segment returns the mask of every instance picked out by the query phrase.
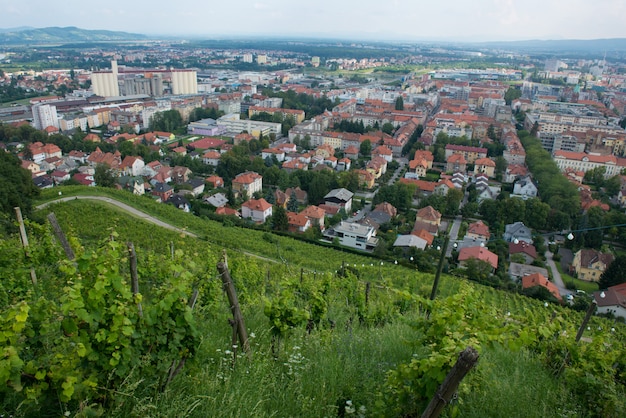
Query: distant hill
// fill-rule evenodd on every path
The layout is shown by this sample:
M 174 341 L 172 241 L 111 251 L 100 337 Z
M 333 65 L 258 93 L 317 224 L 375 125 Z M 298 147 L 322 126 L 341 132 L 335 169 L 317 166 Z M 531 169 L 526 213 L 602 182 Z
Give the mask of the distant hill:
M 491 48 L 513 49 L 539 53 L 584 53 L 602 56 L 606 51 L 607 54 L 614 53 L 626 54 L 626 38 L 612 38 L 608 39 L 576 40 L 571 39 L 567 40 L 538 40 L 487 42 L 476 44 L 484 47 Z
M 0 29 L 1 36 L 0 43 L 5 45 L 10 44 L 14 45 L 19 44 L 38 44 L 76 42 L 111 41 L 118 41 L 141 40 L 148 38 L 144 35 L 124 32 L 103 30 L 88 30 L 75 27 L 50 27 L 46 28 L 26 28 Z

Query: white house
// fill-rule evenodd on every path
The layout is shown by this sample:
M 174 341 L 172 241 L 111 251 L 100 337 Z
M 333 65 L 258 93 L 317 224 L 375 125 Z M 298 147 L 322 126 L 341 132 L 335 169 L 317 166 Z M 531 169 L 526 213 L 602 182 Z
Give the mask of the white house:
M 251 199 L 243 203 L 241 208 L 242 214 L 242 218 L 246 219 L 250 219 L 254 221 L 254 222 L 263 223 L 267 220 L 268 217 L 272 216 L 272 205 L 263 198 L 259 199 Z
M 378 238 L 375 237 L 376 231 L 373 227 L 356 223 L 352 223 L 341 221 L 340 224 L 333 228 L 334 232 L 334 236 L 338 238 L 341 245 L 351 247 L 357 249 L 369 251 L 373 250 L 378 245 Z
M 520 179 L 514 183 L 513 195 L 518 196 L 525 200 L 529 198 L 537 197 L 537 188 L 529 176 L 527 176 Z

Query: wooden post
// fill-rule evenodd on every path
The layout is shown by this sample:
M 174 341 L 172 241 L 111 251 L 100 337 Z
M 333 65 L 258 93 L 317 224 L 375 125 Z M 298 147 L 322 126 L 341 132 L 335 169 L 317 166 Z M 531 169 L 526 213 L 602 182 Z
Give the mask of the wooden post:
M 241 345 L 244 352 L 249 352 L 249 343 L 244 321 L 241 312 L 235 288 L 232 281 L 229 271 L 223 262 L 218 262 L 217 268 L 223 283 L 225 292 L 226 291 L 234 321 L 233 328 L 237 330 L 237 334 Z
M 368 306 L 370 290 L 370 282 L 366 282 L 365 293 L 365 306 Z
M 75 255 L 64 233 L 59 224 L 54 212 L 52 212 L 47 215 L 47 218 L 51 225 L 55 234 L 61 245 L 68 259 L 72 262 L 75 258 Z
M 128 242 L 127 246 L 129 253 L 129 261 L 131 277 L 131 288 L 133 295 L 137 295 L 139 292 L 138 274 L 137 267 L 137 258 L 133 242 Z M 139 317 L 143 317 L 143 313 L 142 306 L 140 302 L 137 303 Z
M 477 362 L 479 358 L 478 352 L 473 347 L 468 347 L 460 353 L 457 361 L 446 377 L 444 381 L 440 386 L 421 416 L 423 418 L 435 418 L 439 416 L 445 406 L 450 400 L 455 392 L 459 384 L 464 377 L 474 366 Z
M 30 254 L 28 249 L 29 245 L 28 238 L 26 233 L 25 226 L 20 207 L 14 207 L 19 226 L 20 235 L 26 257 L 30 259 Z M 31 267 L 30 270 L 31 281 L 35 287 L 37 284 L 37 278 L 36 273 L 34 267 Z
M 436 297 L 439 282 L 441 274 L 447 248 L 449 241 L 449 235 L 447 235 L 445 239 L 443 247 L 441 250 L 441 254 L 438 265 L 430 296 L 430 300 L 434 300 Z
M 593 300 L 590 305 L 583 320 L 580 327 L 579 328 L 575 338 L 575 342 L 577 343 L 579 342 L 590 319 L 596 309 L 597 305 L 597 301 Z
M 171 258 L 173 261 L 174 257 L 174 252 L 175 254 L 174 247 L 174 243 L 172 240 L 170 243 L 170 248 Z

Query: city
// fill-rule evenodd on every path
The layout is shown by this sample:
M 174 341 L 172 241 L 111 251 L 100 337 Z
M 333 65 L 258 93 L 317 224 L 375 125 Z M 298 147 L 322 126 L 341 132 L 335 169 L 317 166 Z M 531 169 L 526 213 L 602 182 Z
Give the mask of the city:
M 450 275 L 575 310 L 593 312 L 620 322 L 626 319 L 626 126 L 626 51 L 566 52 L 456 44 L 311 41 L 191 41 L 139 39 L 122 42 L 92 42 L 51 45 L 0 44 L 0 148 L 27 172 L 38 191 L 51 189 L 61 197 L 78 186 L 122 190 L 223 225 L 244 227 L 369 257 L 372 270 L 385 264 L 401 265 L 422 273 Z M 11 196 L 6 206 L 20 206 L 20 196 Z

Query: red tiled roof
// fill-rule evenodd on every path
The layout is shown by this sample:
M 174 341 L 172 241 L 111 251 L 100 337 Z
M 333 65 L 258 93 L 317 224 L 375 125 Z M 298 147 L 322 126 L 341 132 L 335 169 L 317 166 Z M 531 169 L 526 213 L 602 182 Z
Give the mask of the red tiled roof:
M 522 288 L 526 289 L 532 287 L 537 286 L 541 286 L 549 290 L 552 295 L 556 298 L 560 300 L 561 298 L 559 291 L 557 286 L 548 280 L 546 277 L 539 273 L 535 273 L 522 277 Z
M 465 261 L 472 258 L 488 262 L 496 270 L 498 263 L 498 256 L 487 249 L 480 246 L 475 247 L 466 247 L 461 249 L 459 253 L 458 259 L 461 263 L 461 261 Z

